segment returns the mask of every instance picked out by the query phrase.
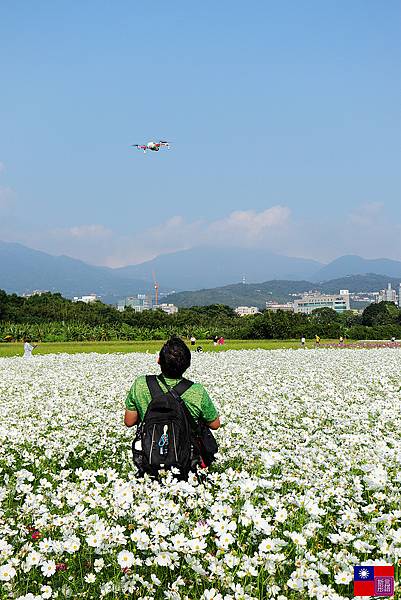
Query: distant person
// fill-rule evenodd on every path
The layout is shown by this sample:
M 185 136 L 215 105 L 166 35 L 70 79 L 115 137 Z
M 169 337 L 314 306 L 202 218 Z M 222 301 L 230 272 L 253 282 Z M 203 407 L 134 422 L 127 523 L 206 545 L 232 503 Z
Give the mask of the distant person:
M 301 347 L 304 348 L 305 348 L 305 344 L 306 340 L 304 336 L 302 337 L 301 338 Z
M 224 337 L 220 337 L 218 340 L 218 344 L 220 345 L 224 345 L 225 341 Z
M 24 353 L 23 357 L 26 359 L 28 359 L 32 358 L 32 354 L 33 350 L 37 347 L 37 344 L 33 344 L 33 346 L 28 339 L 25 339 L 24 342 Z
M 317 335 L 315 335 L 315 346 L 318 347 L 320 346 L 320 337 Z
M 344 345 L 344 340 L 343 336 L 340 336 L 339 341 L 339 345 L 342 346 Z
M 219 338 L 220 337 L 216 335 L 214 336 L 213 337 L 213 342 L 214 346 L 217 346 Z
M 391 341 L 393 343 L 397 342 L 396 341 L 396 340 L 395 336 L 392 336 Z
M 192 335 L 190 339 L 190 342 L 191 346 L 194 346 L 196 342 L 196 338 Z
M 217 445 L 210 431 L 220 428 L 219 415 L 205 388 L 200 383 L 195 383 L 183 378 L 183 374 L 191 364 L 191 351 L 180 338 L 173 337 L 161 347 L 158 360 L 162 372 L 157 376 L 153 375 L 141 376 L 135 380 L 126 398 L 124 423 L 128 427 L 138 424 L 137 432 L 133 445 L 134 462 L 138 469 L 138 475 L 148 474 L 157 478 L 160 470 L 169 470 L 178 469 L 177 478 L 186 480 L 190 471 L 196 472 L 198 466 L 202 467 L 211 464 L 217 451 Z

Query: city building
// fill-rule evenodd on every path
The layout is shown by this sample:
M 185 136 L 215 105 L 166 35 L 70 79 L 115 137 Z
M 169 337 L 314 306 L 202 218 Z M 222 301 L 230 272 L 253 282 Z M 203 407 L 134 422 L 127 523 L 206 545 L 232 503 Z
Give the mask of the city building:
M 153 309 L 159 309 L 166 313 L 170 315 L 178 313 L 178 307 L 173 304 L 163 303 L 156 305 L 153 306 Z
M 397 298 L 397 291 L 392 289 L 391 283 L 388 283 L 388 285 L 387 289 L 382 290 L 377 294 L 376 298 L 376 302 L 378 303 L 383 301 L 392 302 L 396 304 L 397 304 L 397 299 L 399 304 L 399 297 Z M 400 285 L 400 290 L 401 288 L 401 283 Z
M 350 310 L 350 305 L 349 290 L 340 290 L 339 295 L 330 295 L 318 293 L 306 294 L 300 299 L 296 299 L 294 302 L 294 312 L 296 313 L 311 314 L 314 309 L 329 307 L 339 313 Z
M 27 298 L 34 296 L 40 296 L 50 292 L 47 290 L 34 290 L 31 292 L 24 293 L 23 292 L 22 297 Z
M 280 310 L 288 312 L 294 312 L 294 304 L 292 303 L 287 303 L 283 304 L 271 302 L 272 301 L 266 301 L 266 310 L 273 311 L 271 312 L 276 312 Z
M 81 297 L 74 296 L 72 301 L 75 302 L 83 302 L 87 304 L 95 302 L 98 298 L 96 294 L 90 294 L 88 295 L 84 295 Z
M 125 308 L 130 307 L 136 312 L 142 312 L 146 310 L 150 310 L 152 307 L 151 300 L 149 296 L 145 294 L 138 294 L 135 296 L 127 297 L 119 302 L 116 308 L 121 312 L 125 310 Z
M 258 314 L 260 312 L 257 307 L 253 306 L 250 307 L 246 306 L 239 306 L 234 309 L 235 313 L 240 316 L 245 316 Z

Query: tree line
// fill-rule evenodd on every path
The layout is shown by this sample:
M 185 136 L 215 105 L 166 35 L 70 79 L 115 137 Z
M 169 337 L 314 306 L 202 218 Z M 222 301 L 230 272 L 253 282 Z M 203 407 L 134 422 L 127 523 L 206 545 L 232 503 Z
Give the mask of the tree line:
M 220 304 L 179 309 L 177 314 L 169 315 L 160 310 L 150 310 L 139 313 L 128 307 L 121 313 L 113 306 L 98 301 L 90 304 L 79 302 L 75 303 L 58 294 L 46 293 L 25 298 L 0 290 L 0 340 L 5 341 L 20 341 L 24 339 L 47 341 L 89 341 L 165 339 L 174 334 L 184 337 L 194 336 L 198 339 L 207 339 L 216 335 L 231 339 L 286 339 L 303 337 L 311 338 L 317 335 L 323 338 L 337 338 L 341 336 L 351 339 L 380 339 L 401 338 L 401 310 L 392 302 L 383 302 L 369 305 L 361 315 L 349 311 L 339 314 L 329 308 L 317 309 L 310 315 L 280 311 L 274 312 L 266 310 L 256 315 L 240 317 L 230 307 Z

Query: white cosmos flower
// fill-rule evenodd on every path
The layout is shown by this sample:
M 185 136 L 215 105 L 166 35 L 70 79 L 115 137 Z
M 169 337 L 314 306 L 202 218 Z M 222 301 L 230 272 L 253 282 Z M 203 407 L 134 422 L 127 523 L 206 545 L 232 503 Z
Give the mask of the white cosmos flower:
M 132 552 L 124 550 L 124 551 L 119 552 L 117 556 L 117 561 L 121 568 L 130 568 L 134 563 L 135 556 Z
M 79 538 L 77 536 L 73 536 L 69 538 L 67 538 L 64 542 L 64 548 L 68 553 L 72 554 L 78 551 L 80 547 L 81 543 Z
M 259 552 L 262 553 L 269 553 L 274 552 L 275 548 L 275 541 L 270 538 L 265 538 L 259 545 Z
M 306 538 L 301 534 L 297 532 L 290 532 L 288 535 L 294 543 L 295 545 L 300 546 L 306 546 L 307 542 Z
M 41 570 L 44 576 L 49 577 L 51 577 L 56 571 L 56 563 L 52 560 L 48 561 L 43 561 L 42 565 L 41 566 Z
M 87 537 L 86 540 L 87 544 L 91 547 L 98 548 L 103 544 L 103 541 L 101 535 L 94 534 Z
M 104 560 L 103 558 L 99 558 L 94 560 L 94 571 L 98 573 L 99 572 L 103 569 L 105 565 Z
M 276 522 L 284 523 L 286 520 L 288 516 L 288 511 L 284 508 L 280 508 L 276 513 L 274 518 Z
M 204 539 L 198 538 L 193 538 L 195 539 L 188 540 L 187 545 L 188 548 L 191 553 L 203 553 L 205 550 L 207 545 Z
M 0 581 L 9 581 L 15 577 L 16 575 L 16 571 L 14 567 L 9 563 L 7 563 L 1 566 L 0 567 Z
M 201 600 L 223 600 L 223 596 L 214 588 L 212 588 L 204 591 Z
M 172 562 L 170 553 L 166 552 L 162 552 L 157 555 L 155 559 L 156 563 L 160 566 L 169 566 Z
M 33 566 L 37 566 L 41 563 L 42 559 L 42 558 L 41 554 L 36 551 L 32 551 L 27 555 L 26 559 L 26 563 L 29 568 Z
M 46 600 L 52 597 L 52 589 L 50 586 L 46 585 L 45 585 L 41 587 L 41 597 L 45 600 Z
M 353 580 L 353 576 L 354 575 L 349 572 L 345 571 L 340 571 L 342 572 L 337 573 L 334 578 L 336 583 L 340 584 L 347 585 Z

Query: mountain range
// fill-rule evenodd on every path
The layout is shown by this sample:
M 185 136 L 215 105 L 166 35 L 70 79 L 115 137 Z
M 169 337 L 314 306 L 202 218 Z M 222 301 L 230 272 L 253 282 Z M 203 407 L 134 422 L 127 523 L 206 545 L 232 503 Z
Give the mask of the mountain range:
M 67 256 L 55 256 L 14 243 L 0 241 L 0 289 L 20 294 L 39 289 L 59 292 L 68 297 L 96 292 L 105 302 L 113 302 L 122 297 L 139 293 L 150 293 L 153 287 L 152 276 L 154 271 L 162 293 L 184 290 L 198 290 L 202 288 L 220 288 L 244 280 L 250 283 L 261 281 L 288 280 L 311 284 L 352 275 L 374 273 L 388 277 L 401 278 L 401 262 L 388 259 L 366 259 L 356 256 L 342 256 L 326 265 L 315 260 L 282 256 L 263 249 L 198 247 L 160 256 L 140 264 L 116 268 L 94 266 Z
M 386 288 L 389 282 L 397 292 L 401 278 L 391 278 L 383 275 L 371 274 L 351 275 L 319 283 L 303 280 L 299 281 L 281 280 L 275 280 L 252 284 L 236 284 L 208 289 L 173 293 L 165 298 L 166 302 L 172 303 L 179 307 L 189 307 L 197 305 L 202 306 L 214 304 L 224 304 L 232 307 L 243 306 L 255 306 L 260 309 L 265 308 L 266 300 L 282 303 L 292 302 L 294 299 L 293 295 L 316 290 L 322 293 L 331 294 L 339 293 L 340 289 L 348 289 L 350 293 L 366 293 Z M 357 302 L 353 304 L 360 309 L 370 302 Z
M 63 296 L 71 297 L 94 292 L 103 297 L 108 298 L 136 293 L 147 292 L 151 284 L 142 280 L 124 277 L 112 269 L 90 265 L 82 261 L 65 256 L 53 256 L 46 253 L 29 248 L 17 243 L 6 243 L 0 241 L 0 288 L 8 292 L 14 292 L 19 294 L 26 293 L 36 290 L 44 290 L 54 292 L 60 292 Z

